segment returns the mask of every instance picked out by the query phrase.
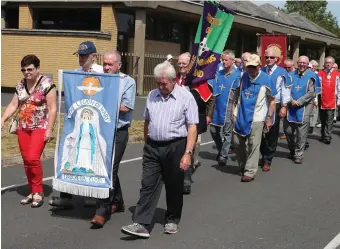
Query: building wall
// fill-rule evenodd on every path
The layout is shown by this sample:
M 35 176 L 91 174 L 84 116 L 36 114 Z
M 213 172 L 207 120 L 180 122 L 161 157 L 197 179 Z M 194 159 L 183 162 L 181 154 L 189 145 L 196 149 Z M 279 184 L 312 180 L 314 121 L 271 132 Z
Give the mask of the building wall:
M 22 77 L 20 62 L 23 57 L 28 54 L 35 54 L 41 60 L 41 72 L 47 74 L 51 74 L 55 83 L 57 83 L 57 69 L 73 70 L 79 66 L 77 57 L 73 54 L 77 49 L 79 45 L 82 41 L 89 40 L 93 41 L 97 48 L 97 52 L 99 53 L 103 52 L 111 47 L 116 47 L 110 40 L 90 37 L 74 37 L 42 35 L 38 35 L 2 34 L 1 53 L 2 58 L 1 77 L 1 86 L 11 87 L 15 86 Z
M 171 54 L 174 56 L 178 56 L 181 52 L 181 45 L 176 43 L 158 41 L 150 40 L 145 40 L 145 53 L 156 54 L 162 54 L 164 55 Z M 131 38 L 128 41 L 128 52 L 133 52 L 134 50 L 134 40 L 135 39 Z
M 57 69 L 73 70 L 79 66 L 77 57 L 73 54 L 77 49 L 80 43 L 87 40 L 93 41 L 97 48 L 97 52 L 101 53 L 108 50 L 116 49 L 117 45 L 117 24 L 115 12 L 111 4 L 103 4 L 101 9 L 102 13 L 101 22 L 101 32 L 111 33 L 111 39 L 100 37 L 93 37 L 93 34 L 89 35 L 85 32 L 80 35 L 72 35 L 70 31 L 67 36 L 63 35 L 66 31 L 60 31 L 60 34 L 56 33 L 52 35 L 43 31 L 27 33 L 14 32 L 2 34 L 1 51 L 2 60 L 1 63 L 1 86 L 10 87 L 14 87 L 22 77 L 20 70 L 20 63 L 22 58 L 28 54 L 33 54 L 37 55 L 41 62 L 41 73 L 52 75 L 55 83 L 57 83 Z M 19 11 L 19 29 L 28 30 L 32 29 L 32 13 L 28 4 L 20 4 Z

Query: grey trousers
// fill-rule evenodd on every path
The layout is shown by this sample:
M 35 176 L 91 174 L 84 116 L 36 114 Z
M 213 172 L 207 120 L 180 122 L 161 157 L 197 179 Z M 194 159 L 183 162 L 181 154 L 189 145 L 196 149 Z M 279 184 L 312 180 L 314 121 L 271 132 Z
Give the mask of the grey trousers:
M 310 127 L 313 128 L 315 127 L 318 121 L 319 117 L 319 109 L 316 105 L 313 109 L 312 116 L 311 114 L 310 121 Z
M 308 116 L 304 118 L 304 122 L 301 124 L 290 122 L 285 117 L 284 122 L 284 129 L 287 139 L 289 151 L 296 156 L 294 157 L 298 159 L 303 159 L 303 154 L 308 134 L 309 124 L 310 120 L 310 116 Z
M 318 110 L 320 111 L 321 129 L 321 134 L 322 138 L 327 140 L 331 140 L 331 136 L 333 127 L 333 121 L 335 113 L 335 109 L 322 109 Z
M 218 151 L 217 160 L 218 161 L 227 162 L 229 150 L 232 143 L 232 132 L 233 124 L 230 119 L 226 120 L 224 126 L 222 127 L 211 125 L 210 126 L 210 132 L 213 139 L 216 145 Z
M 244 176 L 254 177 L 257 172 L 258 168 L 258 164 L 259 158 L 263 127 L 264 127 L 264 122 L 254 122 L 252 125 L 252 129 L 250 134 L 245 137 L 235 133 L 234 140 L 235 146 L 235 150 L 239 167 L 244 171 Z

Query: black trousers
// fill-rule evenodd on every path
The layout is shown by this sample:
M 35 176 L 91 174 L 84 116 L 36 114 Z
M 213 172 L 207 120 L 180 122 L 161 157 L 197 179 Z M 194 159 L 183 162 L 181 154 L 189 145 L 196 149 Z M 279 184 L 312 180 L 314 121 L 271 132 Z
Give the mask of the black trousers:
M 330 140 L 332 139 L 331 134 L 332 136 L 333 122 L 335 111 L 335 109 L 321 109 L 320 107 L 319 111 L 321 123 L 321 135 L 323 139 Z
M 98 199 L 97 204 L 96 215 L 102 216 L 111 214 L 112 205 L 116 205 L 118 206 L 123 204 L 123 199 L 121 187 L 118 175 L 118 169 L 128 143 L 128 126 L 117 129 L 115 141 L 115 154 L 113 167 L 112 172 L 112 184 L 113 188 L 110 192 L 109 198 L 105 199 Z
M 117 129 L 115 141 L 115 154 L 114 163 L 112 171 L 112 184 L 113 188 L 110 192 L 110 197 L 106 199 L 100 200 L 98 201 L 96 214 L 103 216 L 107 211 L 111 212 L 112 204 L 122 203 L 123 201 L 122 193 L 119 179 L 118 175 L 118 171 L 119 165 L 125 151 L 128 141 L 128 126 Z M 61 192 L 60 195 L 61 198 L 72 198 L 73 196 L 72 194 Z
M 276 152 L 278 141 L 280 126 L 280 119 L 279 112 L 280 114 L 281 105 L 280 103 L 276 103 L 275 123 L 267 133 L 262 132 L 262 137 L 260 149 L 262 156 L 263 163 L 266 164 L 271 165 L 272 161 L 273 158 Z
M 167 209 L 164 222 L 169 223 L 169 222 L 178 224 L 181 218 L 183 202 L 183 190 L 184 172 L 180 168 L 180 161 L 185 151 L 187 139 L 185 138 L 180 138 L 167 142 L 158 142 L 147 139 L 144 146 L 143 155 L 143 170 L 141 183 L 140 196 L 137 203 L 133 219 L 135 223 L 147 225 L 151 224 L 155 213 L 164 182 L 165 185 Z

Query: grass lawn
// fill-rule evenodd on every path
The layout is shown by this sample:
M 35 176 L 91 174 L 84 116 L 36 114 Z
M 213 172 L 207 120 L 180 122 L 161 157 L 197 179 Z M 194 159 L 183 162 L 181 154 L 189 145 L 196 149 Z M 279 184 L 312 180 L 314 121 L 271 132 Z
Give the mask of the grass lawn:
M 18 145 L 17 136 L 12 134 L 8 132 L 11 119 L 9 119 L 6 123 L 6 125 L 1 133 L 1 158 L 5 158 L 13 156 L 20 156 L 20 151 Z M 129 138 L 133 138 L 142 137 L 144 128 L 143 130 L 144 121 L 142 120 L 133 120 L 130 128 L 129 129 Z M 51 142 L 46 145 L 45 150 L 54 150 L 56 141 L 57 129 L 55 129 L 54 132 L 54 138 Z M 61 129 L 63 126 L 63 116 L 62 114 L 61 123 Z M 1 114 L 2 114 L 6 107 L 2 107 L 1 110 Z M 54 126 L 57 127 L 57 125 Z

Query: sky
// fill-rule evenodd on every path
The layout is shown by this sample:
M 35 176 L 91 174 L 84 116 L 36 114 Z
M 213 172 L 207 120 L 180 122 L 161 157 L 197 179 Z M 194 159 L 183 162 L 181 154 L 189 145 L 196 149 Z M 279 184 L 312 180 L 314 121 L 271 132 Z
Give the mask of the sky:
M 333 15 L 337 17 L 338 23 L 340 26 L 340 0 L 336 1 L 332 0 L 334 1 L 328 1 L 328 4 L 327 9 L 332 12 Z M 286 1 L 260 1 L 254 0 L 255 4 L 260 5 L 267 3 L 269 3 L 276 7 L 280 7 L 280 8 L 284 7 Z

